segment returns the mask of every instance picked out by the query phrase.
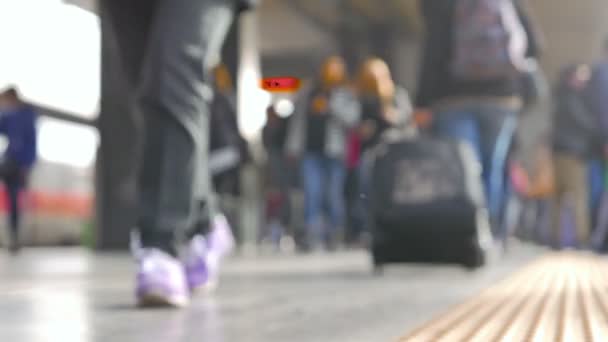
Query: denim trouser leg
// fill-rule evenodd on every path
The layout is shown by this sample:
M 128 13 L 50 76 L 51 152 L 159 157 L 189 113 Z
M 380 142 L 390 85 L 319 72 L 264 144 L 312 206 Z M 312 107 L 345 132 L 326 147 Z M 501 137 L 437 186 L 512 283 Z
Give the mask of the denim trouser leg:
M 157 247 L 175 253 L 175 244 L 184 233 L 192 227 L 200 202 L 208 199 L 210 195 L 210 180 L 205 168 L 207 163 L 209 103 L 212 93 L 207 82 L 207 75 L 220 52 L 223 41 L 233 17 L 233 2 L 226 0 L 179 0 L 135 1 L 131 3 L 115 0 L 106 0 L 106 7 L 115 27 L 120 30 L 117 34 L 127 72 L 138 90 L 138 105 L 144 116 L 145 137 L 139 183 L 139 217 L 138 222 L 144 247 Z M 131 41 L 120 42 L 123 30 L 127 35 L 137 31 L 146 44 L 136 43 L 140 50 L 130 47 Z M 131 15 L 124 15 L 125 8 L 132 11 Z M 132 7 L 139 7 L 143 12 L 134 11 Z M 145 13 L 144 18 L 138 18 Z
M 516 128 L 517 119 L 515 111 L 500 107 L 487 106 L 482 108 L 478 113 L 480 125 L 482 153 L 485 183 L 487 188 L 489 212 L 496 225 L 503 225 L 503 214 L 505 206 L 507 189 L 506 182 L 506 172 L 507 160 Z
M 481 162 L 482 156 L 482 152 L 480 144 L 480 139 L 479 125 L 477 121 L 473 110 L 465 109 L 460 110 L 452 110 L 439 113 L 437 114 L 436 129 L 440 136 L 448 137 L 469 143 L 475 152 L 478 160 Z
M 604 190 L 604 170 L 603 161 L 594 159 L 589 162 L 588 167 L 589 192 L 590 198 L 589 197 L 590 211 L 591 221 L 592 227 L 596 227 L 598 213 L 601 200 Z
M 19 237 L 18 236 L 20 224 L 21 210 L 19 203 L 19 199 L 21 191 L 21 185 L 9 182 L 6 183 L 6 189 L 9 200 L 10 209 L 9 222 L 11 234 L 11 238 L 13 239 L 13 242 L 17 242 Z
M 0 177 L 3 181 L 5 186 L 6 199 L 9 206 L 9 211 L 8 220 L 10 231 L 10 235 L 11 243 L 18 244 L 21 213 L 21 207 L 19 201 L 20 195 L 24 187 L 24 182 L 23 175 L 24 171 L 8 158 L 4 158 L 0 163 Z
M 280 194 L 281 198 L 281 203 L 277 214 L 278 218 L 283 226 L 288 227 L 291 218 L 290 197 L 289 171 L 288 166 L 283 156 L 283 151 L 279 149 L 273 149 L 268 152 L 268 171 L 272 189 Z
M 344 164 L 343 160 L 335 158 L 325 158 L 326 180 L 326 193 L 327 207 L 329 211 L 329 225 L 328 238 L 334 234 L 337 229 L 342 229 L 344 224 L 345 216 L 345 205 L 344 186 L 346 174 L 345 164 Z
M 307 153 L 304 157 L 301 164 L 301 172 L 305 203 L 305 221 L 308 238 L 310 240 L 319 240 L 321 231 L 323 207 L 324 179 L 323 156 L 313 153 Z
M 506 161 L 515 129 L 515 113 L 499 106 L 480 106 L 476 107 L 454 109 L 439 113 L 437 117 L 436 128 L 439 134 L 445 136 L 469 142 L 476 152 L 482 167 L 483 178 L 488 208 L 493 222 L 495 231 L 500 223 L 505 193 L 505 173 Z

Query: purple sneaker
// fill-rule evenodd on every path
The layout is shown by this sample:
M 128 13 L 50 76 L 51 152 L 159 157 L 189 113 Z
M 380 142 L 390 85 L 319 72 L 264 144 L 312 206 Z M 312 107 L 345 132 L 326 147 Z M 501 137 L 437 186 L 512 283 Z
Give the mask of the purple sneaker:
M 139 253 L 139 269 L 137 275 L 136 295 L 139 306 L 147 307 L 152 306 L 163 306 L 182 307 L 187 305 L 189 301 L 189 293 L 186 278 L 183 267 L 177 259 L 166 253 L 157 249 L 142 249 Z
M 213 220 L 211 230 L 206 238 L 201 235 L 197 235 L 190 241 L 190 245 L 186 254 L 184 262 L 189 286 L 192 292 L 198 289 L 213 290 L 217 285 L 219 278 L 219 267 L 221 260 L 233 250 L 234 246 L 234 239 L 229 225 L 224 215 L 216 215 Z

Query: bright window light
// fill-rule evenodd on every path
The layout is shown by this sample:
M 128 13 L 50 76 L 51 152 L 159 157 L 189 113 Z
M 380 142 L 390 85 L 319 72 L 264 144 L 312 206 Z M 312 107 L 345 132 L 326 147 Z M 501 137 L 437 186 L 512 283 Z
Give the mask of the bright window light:
M 272 98 L 271 94 L 260 88 L 259 84 L 261 79 L 258 46 L 259 38 L 257 35 L 258 24 L 255 12 L 243 14 L 240 20 L 240 33 L 242 38 L 239 45 L 241 56 L 240 65 L 238 77 L 239 81 L 238 88 L 238 102 L 239 124 L 242 134 L 247 138 L 252 138 L 259 134 L 265 122 L 265 112 Z
M 94 162 L 99 139 L 97 131 L 94 128 L 62 121 L 55 119 L 42 117 L 38 119 L 38 151 L 40 158 L 46 161 L 70 166 L 78 168 L 87 168 L 92 166 Z
M 67 5 L 58 0 L 0 0 L 0 43 L 2 47 L 0 70 L 0 84 L 10 83 L 18 86 L 26 100 L 48 107 L 92 118 L 97 114 L 100 92 L 100 73 L 101 39 L 99 19 L 96 15 L 73 5 Z
M 279 100 L 278 100 L 275 105 L 275 110 L 279 116 L 284 118 L 290 116 L 294 111 L 294 105 L 292 101 L 288 99 L 284 98 Z

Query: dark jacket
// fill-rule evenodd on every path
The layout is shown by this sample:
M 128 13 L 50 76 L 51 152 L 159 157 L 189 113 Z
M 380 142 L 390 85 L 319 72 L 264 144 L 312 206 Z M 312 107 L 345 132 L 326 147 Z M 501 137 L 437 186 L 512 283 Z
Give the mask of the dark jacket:
M 322 149 L 322 153 L 326 156 L 339 159 L 344 159 L 346 155 L 346 148 L 348 135 L 351 129 L 359 122 L 361 113 L 360 104 L 353 91 L 345 87 L 341 87 L 332 89 L 329 95 L 328 113 L 324 114 L 323 135 L 321 139 L 323 143 Z M 311 121 L 310 116 L 310 109 L 312 96 L 319 87 L 314 84 L 307 84 L 300 92 L 295 102 L 295 106 L 296 110 L 290 118 L 285 149 L 287 154 L 291 156 L 300 157 L 306 152 L 310 152 L 311 144 L 309 138 L 311 131 L 309 130 Z M 315 127 L 312 129 L 317 129 L 320 127 Z
M 0 113 L 0 134 L 4 134 L 8 139 L 8 146 L 4 156 L 9 158 L 18 164 L 19 167 L 26 169 L 31 168 L 37 159 L 37 140 L 35 124 L 36 118 L 36 112 L 29 106 L 25 105 L 16 109 Z
M 284 150 L 287 137 L 288 122 L 288 118 L 277 117 L 274 118 L 267 121 L 262 131 L 262 140 L 264 147 L 267 151 L 278 151 L 282 153 Z
M 555 92 L 555 108 L 553 120 L 553 147 L 556 152 L 569 154 L 577 157 L 583 159 L 591 158 L 597 151 L 597 138 L 601 132 L 599 128 L 597 117 L 590 111 L 585 99 L 585 95 L 584 91 L 577 91 L 565 85 L 559 85 Z
M 256 8 L 254 7 L 258 7 L 262 0 L 237 0 L 236 3 L 236 9 L 237 13 L 239 13 L 247 11 Z
M 209 145 L 211 152 L 227 146 L 240 146 L 244 143 L 242 138 L 239 133 L 235 105 L 231 96 L 222 93 L 218 91 L 215 95 L 211 105 L 210 128 L 210 138 Z
M 515 77 L 511 79 L 500 79 L 491 81 L 475 82 L 468 81 L 464 82 L 455 80 L 451 75 L 450 68 L 450 63 L 452 59 L 452 46 L 453 16 L 456 0 L 420 0 L 420 6 L 425 21 L 426 35 L 423 51 L 421 73 L 420 72 L 415 104 L 419 107 L 428 107 L 433 105 L 438 101 L 456 97 L 497 97 L 520 96 L 520 90 L 519 79 Z M 520 18 L 528 37 L 527 57 L 538 57 L 540 51 L 539 36 L 521 0 L 513 0 Z
M 376 129 L 373 135 L 368 140 L 362 140 L 362 149 L 364 152 L 375 146 L 379 141 L 384 132 L 393 127 L 390 123 L 385 121 L 385 120 L 382 116 L 382 106 L 379 98 L 368 96 L 361 96 L 361 105 L 362 111 L 361 122 L 372 121 L 375 125 Z M 397 87 L 394 100 L 394 104 L 399 116 L 399 125 L 404 126 L 409 123 L 411 116 L 412 109 L 411 100 L 407 91 L 401 87 Z

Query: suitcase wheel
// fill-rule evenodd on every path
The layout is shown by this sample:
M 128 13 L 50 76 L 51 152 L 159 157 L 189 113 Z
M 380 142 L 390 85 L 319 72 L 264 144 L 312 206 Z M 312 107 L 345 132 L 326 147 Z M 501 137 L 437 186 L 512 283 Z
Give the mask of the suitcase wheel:
M 382 264 L 375 264 L 374 263 L 372 272 L 374 276 L 382 276 L 384 273 L 384 265 Z
M 486 255 L 485 250 L 484 252 L 482 248 L 476 246 L 472 252 L 467 257 L 463 263 L 464 267 L 472 271 L 477 269 L 480 268 L 485 265 L 486 261 Z

